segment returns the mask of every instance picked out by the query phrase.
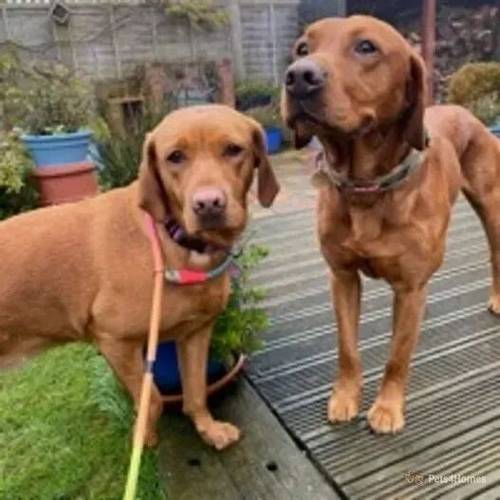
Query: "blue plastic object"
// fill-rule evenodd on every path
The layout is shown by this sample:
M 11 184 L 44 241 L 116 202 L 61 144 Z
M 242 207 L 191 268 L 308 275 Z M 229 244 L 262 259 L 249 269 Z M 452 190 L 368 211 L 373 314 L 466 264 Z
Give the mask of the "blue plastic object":
M 29 151 L 37 167 L 60 165 L 77 162 L 85 161 L 88 154 L 90 141 L 92 133 L 89 131 L 83 130 L 74 133 L 45 135 L 32 135 L 26 134 L 22 136 L 22 140 Z
M 498 124 L 490 128 L 490 131 L 496 136 L 500 138 L 500 124 Z
M 265 127 L 267 153 L 272 154 L 279 152 L 282 144 L 283 138 L 283 134 L 281 129 L 277 127 Z
M 154 382 L 162 394 L 177 394 L 182 392 L 182 388 L 177 356 L 177 351 L 175 342 L 174 341 L 160 343 L 158 347 L 156 361 L 153 367 Z M 207 371 L 207 382 L 211 383 L 220 378 L 227 372 L 226 368 L 223 363 L 217 361 L 209 360 Z

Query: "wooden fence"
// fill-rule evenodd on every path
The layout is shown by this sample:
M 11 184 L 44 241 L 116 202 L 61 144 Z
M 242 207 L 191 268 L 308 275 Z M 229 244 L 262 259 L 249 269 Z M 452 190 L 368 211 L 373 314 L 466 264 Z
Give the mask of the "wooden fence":
M 224 28 L 210 31 L 195 29 L 181 19 L 167 15 L 161 4 L 147 0 L 118 1 L 108 0 L 66 0 L 65 3 L 71 12 L 69 22 L 64 25 L 57 24 L 49 16 L 50 0 L 8 0 L 0 6 L 0 48 L 8 43 L 18 48 L 24 58 L 59 60 L 93 80 L 125 77 L 132 74 L 137 66 L 146 62 L 191 63 L 221 60 L 227 57 L 231 58 L 238 78 L 260 79 L 278 83 L 288 62 L 291 47 L 298 31 L 298 0 L 221 0 L 220 6 L 227 10 L 230 21 Z

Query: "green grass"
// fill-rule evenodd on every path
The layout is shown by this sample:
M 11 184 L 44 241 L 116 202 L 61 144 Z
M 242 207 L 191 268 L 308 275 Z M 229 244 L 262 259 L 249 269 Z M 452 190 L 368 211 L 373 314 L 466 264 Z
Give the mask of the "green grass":
M 134 417 L 131 403 L 118 384 L 105 361 L 92 347 L 82 344 L 73 344 L 51 350 L 35 359 L 18 370 L 0 374 L 0 500 L 53 500 L 86 499 L 113 500 L 122 498 L 130 453 L 133 422 Z M 138 500 L 157 500 L 165 498 L 160 485 L 156 451 L 145 450 L 142 464 Z

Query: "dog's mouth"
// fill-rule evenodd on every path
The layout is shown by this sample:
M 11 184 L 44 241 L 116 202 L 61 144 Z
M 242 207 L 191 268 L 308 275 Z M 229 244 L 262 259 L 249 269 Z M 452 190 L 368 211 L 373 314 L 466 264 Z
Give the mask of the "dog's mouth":
M 376 128 L 376 123 L 373 117 L 367 116 L 362 118 L 357 126 L 347 127 L 342 124 L 342 120 L 337 120 L 333 122 L 325 117 L 323 113 L 315 113 L 305 108 L 289 116 L 288 123 L 291 128 L 295 128 L 300 126 L 312 135 L 321 135 L 335 138 L 339 140 L 346 140 L 362 136 L 370 132 Z
M 289 127 L 293 129 L 302 128 L 303 131 L 311 135 L 331 137 L 341 141 L 361 136 L 373 130 L 376 126 L 376 122 L 375 117 L 369 114 L 349 119 L 348 116 L 339 110 L 326 113 L 327 107 L 326 103 L 319 100 L 303 100 L 294 98 L 289 95 L 286 103 L 287 115 L 286 120 Z
M 227 226 L 219 228 L 202 228 L 195 231 L 194 236 L 204 241 L 215 249 L 225 250 L 229 249 L 233 246 L 239 235 L 240 231 L 232 227 Z
M 288 110 L 288 117 L 287 121 L 289 126 L 293 128 L 299 123 L 306 126 L 308 125 L 312 127 L 325 126 L 326 122 L 325 117 L 316 109 L 316 106 L 312 106 L 303 100 L 289 99 Z

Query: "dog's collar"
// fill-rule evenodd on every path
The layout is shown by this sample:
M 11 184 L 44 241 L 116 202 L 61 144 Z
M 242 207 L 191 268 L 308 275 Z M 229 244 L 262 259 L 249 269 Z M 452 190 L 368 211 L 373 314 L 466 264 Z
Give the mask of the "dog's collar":
M 229 251 L 229 247 L 224 247 L 210 243 L 196 237 L 190 236 L 182 226 L 173 218 L 168 218 L 164 223 L 165 230 L 172 240 L 184 248 L 195 251 L 199 253 L 206 254 L 213 253 L 220 250 L 225 251 Z
M 340 173 L 326 164 L 324 151 L 320 151 L 317 155 L 316 160 L 316 172 L 314 176 L 325 177 L 341 191 L 358 194 L 384 192 L 396 188 L 408 179 L 409 176 L 421 166 L 425 158 L 425 152 L 412 148 L 402 161 L 397 165 L 388 173 L 371 180 L 364 181 L 354 180 Z M 428 145 L 429 139 L 426 133 L 425 145 Z
M 151 245 L 155 267 L 154 272 L 163 274 L 166 281 L 173 284 L 180 285 L 192 285 L 202 283 L 220 276 L 229 270 L 232 277 L 236 277 L 240 275 L 240 269 L 234 259 L 238 257 L 242 250 L 242 248 L 238 254 L 227 248 L 224 260 L 216 267 L 208 271 L 202 271 L 186 268 L 178 270 L 165 269 L 160 247 L 159 238 L 155 222 L 152 216 L 147 212 L 145 212 L 146 229 Z M 168 234 L 177 233 L 171 238 L 176 240 L 180 239 L 181 233 L 179 230 L 175 231 L 174 224 L 169 224 Z M 165 224 L 166 229 L 168 224 Z

